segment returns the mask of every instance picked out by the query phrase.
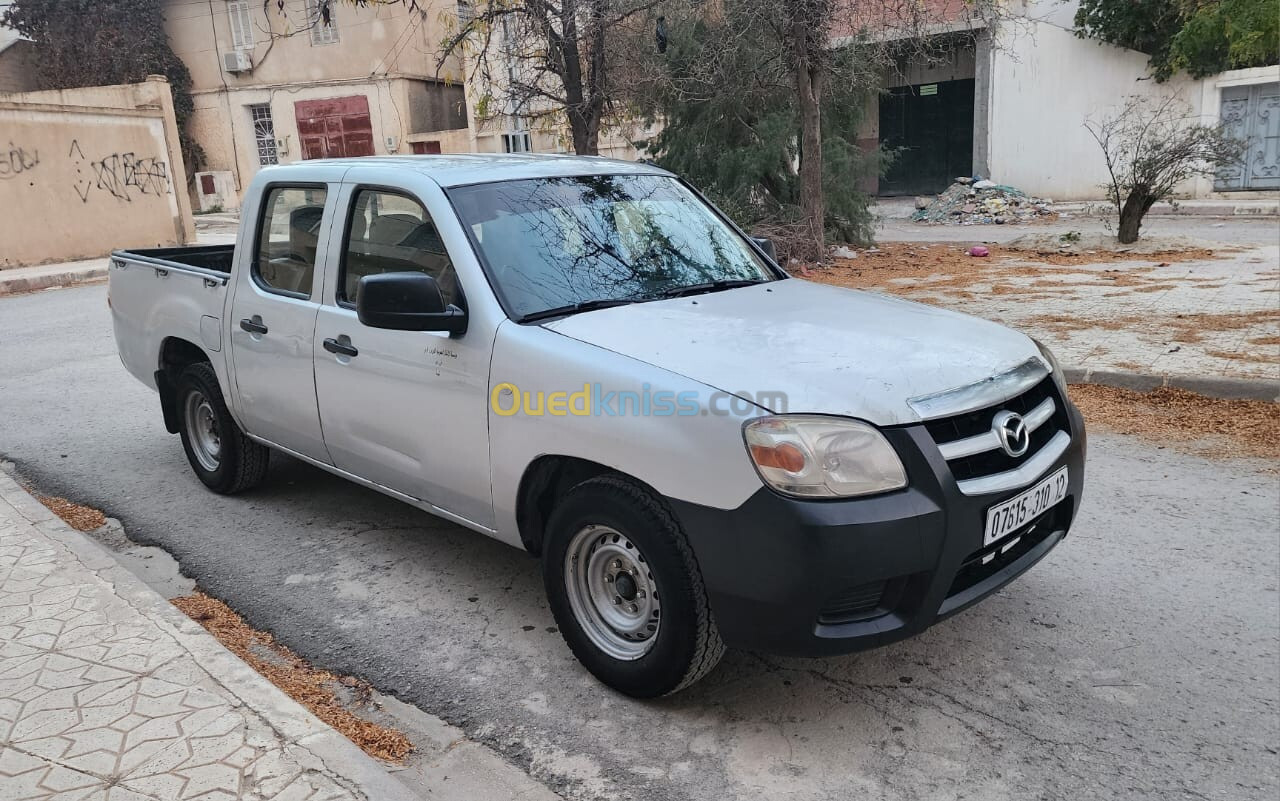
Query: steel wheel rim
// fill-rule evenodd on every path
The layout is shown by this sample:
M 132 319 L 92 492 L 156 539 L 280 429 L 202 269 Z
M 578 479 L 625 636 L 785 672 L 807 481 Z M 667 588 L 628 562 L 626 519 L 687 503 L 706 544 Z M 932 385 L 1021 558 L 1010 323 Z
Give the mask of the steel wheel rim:
M 621 533 L 607 526 L 587 525 L 575 534 L 566 552 L 564 570 L 566 589 L 574 616 L 593 645 L 615 659 L 631 661 L 641 658 L 652 649 L 661 624 L 661 605 L 658 590 L 650 568 L 638 548 Z
M 210 401 L 200 391 L 191 391 L 185 398 L 184 418 L 186 430 L 191 449 L 202 468 L 211 472 L 216 471 L 220 464 L 221 442 L 217 418 Z

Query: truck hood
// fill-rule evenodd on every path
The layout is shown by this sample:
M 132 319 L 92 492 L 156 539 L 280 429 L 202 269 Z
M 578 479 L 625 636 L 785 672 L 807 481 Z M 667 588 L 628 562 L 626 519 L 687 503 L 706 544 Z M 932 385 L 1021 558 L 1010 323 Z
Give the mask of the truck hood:
M 715 293 L 602 309 L 547 322 L 546 329 L 672 371 L 721 391 L 756 400 L 769 393 L 785 393 L 785 402 L 764 400 L 759 404 L 774 412 L 837 414 L 859 418 L 882 426 L 918 422 L 921 417 L 907 404 L 910 399 L 972 384 L 1015 367 L 1040 353 L 1029 337 L 990 321 L 877 294 L 826 286 L 797 278 Z

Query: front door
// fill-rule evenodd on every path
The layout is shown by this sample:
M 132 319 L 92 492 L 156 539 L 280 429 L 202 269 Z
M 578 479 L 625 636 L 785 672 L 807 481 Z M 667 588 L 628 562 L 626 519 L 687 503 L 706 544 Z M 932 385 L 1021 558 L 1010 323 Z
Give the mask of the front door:
M 1218 191 L 1253 190 L 1272 190 L 1280 188 L 1280 83 L 1274 83 L 1224 88 L 1221 95 L 1221 123 L 1228 133 L 1246 144 L 1239 162 L 1220 169 L 1215 179 L 1214 189 Z
M 295 114 L 304 159 L 332 158 L 374 155 L 374 144 L 368 100 L 364 95 L 309 101 L 295 102 Z
M 879 105 L 880 142 L 885 148 L 898 151 L 886 174 L 879 182 L 879 195 L 936 194 L 946 189 L 957 176 L 972 175 L 973 124 L 975 79 L 963 79 L 891 88 L 881 97 Z
M 264 191 L 256 219 L 247 215 L 245 224 L 256 226 L 251 264 L 241 268 L 234 295 L 230 325 L 238 413 L 246 431 L 290 450 L 324 462 L 329 462 L 322 436 L 316 399 L 311 347 L 317 315 L 317 264 L 328 227 L 327 190 L 324 185 L 270 186 Z
M 367 275 L 405 271 L 426 272 L 437 279 L 448 303 L 465 304 L 453 265 L 427 209 L 415 197 L 383 189 L 355 187 L 344 193 L 345 239 L 341 240 L 339 269 L 318 314 L 314 348 L 316 386 L 327 449 L 337 467 L 486 527 L 493 525 L 488 452 L 487 385 L 492 336 L 389 330 L 366 327 L 359 321 L 354 305 L 360 278 Z

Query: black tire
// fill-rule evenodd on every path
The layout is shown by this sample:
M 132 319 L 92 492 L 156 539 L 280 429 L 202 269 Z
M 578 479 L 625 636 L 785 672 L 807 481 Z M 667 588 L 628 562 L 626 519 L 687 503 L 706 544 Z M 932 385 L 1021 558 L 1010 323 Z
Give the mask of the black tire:
M 191 467 L 198 477 L 209 489 L 221 494 L 232 494 L 254 487 L 263 481 L 267 472 L 270 450 L 244 435 L 228 411 L 215 371 L 206 361 L 188 366 L 180 375 L 176 383 L 175 404 L 178 411 L 182 443 Z M 199 444 L 193 442 L 193 429 L 197 424 L 190 420 L 193 405 L 201 406 L 211 417 L 200 422 L 207 425 L 218 441 L 218 453 L 214 458 L 205 450 L 203 459 L 197 452 Z
M 556 506 L 548 522 L 542 560 L 544 581 L 552 611 L 565 641 L 582 664 L 603 683 L 631 697 L 651 698 L 674 693 L 701 679 L 717 665 L 725 650 L 711 611 L 701 573 L 686 538 L 670 511 L 651 491 L 621 476 L 600 476 L 581 483 L 569 490 Z M 566 579 L 566 565 L 575 536 L 593 526 L 613 529 L 637 547 L 654 587 L 654 598 L 661 597 L 660 622 L 647 652 L 637 658 L 621 659 L 606 652 L 591 639 L 574 609 Z

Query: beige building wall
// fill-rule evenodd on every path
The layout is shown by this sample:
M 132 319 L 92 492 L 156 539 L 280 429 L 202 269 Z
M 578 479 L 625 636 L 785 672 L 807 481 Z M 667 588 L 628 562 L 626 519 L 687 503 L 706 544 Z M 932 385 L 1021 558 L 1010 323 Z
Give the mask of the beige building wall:
M 38 92 L 0 94 L 0 127 L 8 145 L 0 159 L 0 257 L 0 269 L 23 265 L 100 257 L 117 248 L 172 246 L 195 240 L 194 224 L 185 191 L 186 180 L 168 83 L 159 76 L 140 84 Z
M 28 91 L 36 88 L 33 60 L 35 45 L 31 42 L 19 39 L 13 39 L 8 41 L 0 42 L 0 93 Z
M 437 65 L 439 46 L 456 19 L 453 0 L 419 0 L 417 11 L 402 5 L 332 3 L 332 28 L 313 23 L 315 3 L 304 0 L 285 0 L 284 4 L 219 0 L 195 4 L 181 0 L 170 0 L 166 9 L 166 30 L 176 54 L 183 59 L 192 74 L 195 111 L 189 131 L 205 152 L 204 171 L 228 172 L 240 194 L 265 162 L 290 163 L 304 158 L 296 103 L 362 97 L 367 103 L 374 155 L 412 153 L 414 143 L 437 143 L 443 153 L 461 149 L 466 125 L 465 99 L 460 84 L 462 71 L 456 59 Z M 254 106 L 269 108 L 276 146 L 274 154 L 260 154 L 254 121 Z

